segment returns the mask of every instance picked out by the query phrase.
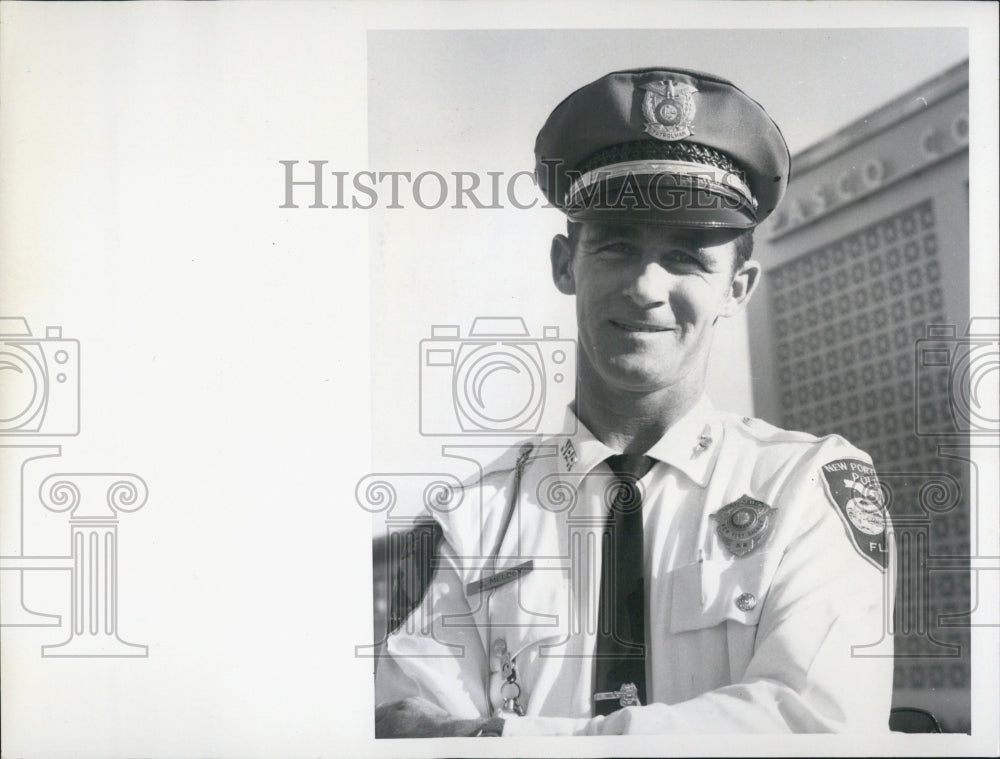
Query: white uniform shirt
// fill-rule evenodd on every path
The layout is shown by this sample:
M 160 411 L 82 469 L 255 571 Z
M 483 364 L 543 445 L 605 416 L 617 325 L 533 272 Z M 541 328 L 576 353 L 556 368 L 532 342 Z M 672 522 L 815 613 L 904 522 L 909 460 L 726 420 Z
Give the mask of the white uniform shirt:
M 604 461 L 614 453 L 578 423 L 577 434 L 546 439 L 532 446 L 519 478 L 516 447 L 480 478 L 459 509 L 435 516 L 444 531 L 437 570 L 421 604 L 386 641 L 376 674 L 376 704 L 416 695 L 434 702 L 458 718 L 490 716 L 502 707 L 502 651 L 513 658 L 525 716 L 507 718 L 503 735 L 570 734 L 886 731 L 892 688 L 893 549 L 887 519 L 872 491 L 874 476 L 869 457 L 836 435 L 820 439 L 718 411 L 704 398 L 646 453 L 657 461 L 641 482 L 643 501 L 648 706 L 626 707 L 606 717 L 592 717 L 601 533 L 607 513 L 606 489 L 616 481 Z M 719 532 L 720 510 L 746 496 L 768 526 L 762 541 L 745 553 Z M 479 590 L 475 584 L 485 579 L 509 581 Z M 868 497 L 848 500 L 858 482 Z M 530 570 L 502 573 L 531 561 Z

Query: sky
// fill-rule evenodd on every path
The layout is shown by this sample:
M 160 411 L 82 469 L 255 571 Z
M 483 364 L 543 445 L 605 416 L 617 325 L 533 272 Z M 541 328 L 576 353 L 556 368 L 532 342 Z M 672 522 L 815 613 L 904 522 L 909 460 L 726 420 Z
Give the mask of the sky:
M 502 159 L 494 150 L 521 149 L 529 167 L 533 137 L 553 107 L 571 91 L 613 70 L 659 65 L 674 66 L 710 72 L 727 78 L 761 103 L 782 129 L 793 155 L 906 90 L 968 57 L 967 32 L 960 28 L 911 28 L 907 29 L 734 29 L 377 31 L 369 32 L 370 83 L 387 89 L 407 128 L 380 142 L 377 128 L 370 134 L 372 154 L 396 160 L 442 148 L 457 161 L 482 163 L 484 155 Z

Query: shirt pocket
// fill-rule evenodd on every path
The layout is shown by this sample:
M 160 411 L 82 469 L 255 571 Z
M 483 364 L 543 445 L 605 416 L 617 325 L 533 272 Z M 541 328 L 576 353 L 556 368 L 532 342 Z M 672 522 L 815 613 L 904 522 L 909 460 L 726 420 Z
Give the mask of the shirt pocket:
M 761 552 L 744 558 L 708 560 L 687 565 L 673 572 L 669 627 L 671 634 L 687 633 L 719 627 L 720 635 L 723 630 L 728 651 L 728 681 L 739 682 L 753 655 L 757 627 L 781 554 L 774 552 Z
M 670 633 L 678 633 L 715 626 L 729 620 L 746 625 L 757 625 L 779 557 L 768 551 L 747 557 L 730 560 L 707 560 L 687 565 L 672 572 L 672 592 L 670 622 Z

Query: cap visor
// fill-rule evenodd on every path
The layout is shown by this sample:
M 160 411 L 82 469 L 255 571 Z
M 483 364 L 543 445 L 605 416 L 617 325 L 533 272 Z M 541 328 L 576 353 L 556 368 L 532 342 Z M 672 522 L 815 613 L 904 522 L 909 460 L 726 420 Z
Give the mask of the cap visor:
M 714 183 L 691 186 L 690 180 L 662 174 L 648 176 L 634 175 L 598 181 L 573 193 L 563 208 L 567 216 L 574 221 L 610 221 L 634 224 L 655 224 L 687 230 L 708 245 L 721 244 L 737 237 L 756 226 L 757 222 L 753 208 L 738 194 Z

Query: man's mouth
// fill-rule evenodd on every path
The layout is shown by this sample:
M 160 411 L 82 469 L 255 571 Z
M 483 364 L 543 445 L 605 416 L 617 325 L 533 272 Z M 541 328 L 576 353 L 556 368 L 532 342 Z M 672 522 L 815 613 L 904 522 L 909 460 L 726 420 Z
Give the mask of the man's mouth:
M 624 320 L 610 319 L 610 323 L 620 330 L 628 332 L 641 332 L 654 333 L 671 331 L 672 328 L 660 325 L 649 323 Z

